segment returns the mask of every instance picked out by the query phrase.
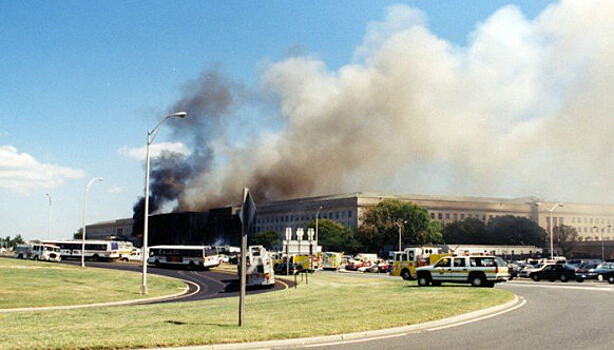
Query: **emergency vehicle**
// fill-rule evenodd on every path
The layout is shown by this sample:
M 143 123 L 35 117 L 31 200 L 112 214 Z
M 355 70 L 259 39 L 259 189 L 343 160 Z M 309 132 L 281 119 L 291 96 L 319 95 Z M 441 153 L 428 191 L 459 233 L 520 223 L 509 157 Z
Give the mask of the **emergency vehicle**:
M 423 287 L 431 285 L 438 286 L 443 282 L 464 283 L 468 283 L 475 287 L 492 287 L 499 282 L 504 282 L 510 279 L 509 271 L 506 263 L 501 258 L 490 255 L 464 255 L 462 256 L 454 255 L 440 258 L 435 264 L 417 268 L 418 286 Z
M 250 287 L 253 286 L 273 286 L 275 282 L 274 265 L 272 257 L 264 247 L 260 245 L 253 246 L 249 246 L 246 262 L 246 286 Z M 237 266 L 240 270 L 241 263 Z
M 322 268 L 325 270 L 336 270 L 340 269 L 342 261 L 343 253 L 333 252 L 324 252 L 322 255 Z
M 416 279 L 416 267 L 425 266 L 433 264 L 443 256 L 450 255 L 452 254 L 444 253 L 441 248 L 433 246 L 427 246 L 425 247 L 417 247 L 407 248 L 401 252 L 393 252 L 393 266 L 390 275 L 393 276 L 400 276 L 405 280 Z

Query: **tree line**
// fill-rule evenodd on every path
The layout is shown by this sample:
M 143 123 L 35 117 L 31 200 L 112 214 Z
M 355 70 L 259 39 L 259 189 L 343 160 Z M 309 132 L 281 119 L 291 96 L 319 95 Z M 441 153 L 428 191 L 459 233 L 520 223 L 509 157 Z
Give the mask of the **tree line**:
M 0 237 L 0 247 L 3 247 L 7 249 L 11 248 L 15 248 L 18 244 L 22 244 L 25 242 L 21 235 L 19 234 L 12 238 L 11 236 L 7 236 L 4 238 Z
M 382 253 L 386 251 L 398 250 L 399 230 L 401 231 L 402 246 L 434 244 L 524 245 L 545 246 L 549 240 L 547 232 L 535 222 L 523 217 L 508 216 L 494 217 L 487 224 L 476 218 L 469 218 L 442 226 L 438 221 L 431 219 L 426 209 L 415 204 L 393 199 L 386 199 L 366 208 L 361 216 L 362 224 L 359 228 L 349 228 L 329 219 L 320 219 L 318 223 L 319 243 L 324 251 L 340 251 L 348 253 L 369 252 Z M 577 239 L 577 233 L 574 227 L 559 226 L 554 228 L 554 244 L 563 255 L 572 253 Z M 272 231 L 258 233 L 250 237 L 250 244 L 260 244 L 273 249 L 280 249 L 282 242 L 277 233 Z M 308 224 L 308 228 L 315 228 L 315 220 Z

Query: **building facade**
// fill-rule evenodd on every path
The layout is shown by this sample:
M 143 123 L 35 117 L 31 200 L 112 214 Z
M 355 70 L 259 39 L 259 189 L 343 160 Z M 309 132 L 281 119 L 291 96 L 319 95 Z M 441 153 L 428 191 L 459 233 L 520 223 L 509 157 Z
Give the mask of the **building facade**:
M 86 226 L 86 238 L 93 240 L 106 240 L 115 237 L 122 239 L 127 239 L 133 236 L 132 232 L 133 230 L 133 222 L 132 218 L 126 218 L 124 219 L 120 219 L 100 222 Z
M 395 199 L 414 203 L 427 209 L 432 220 L 438 220 L 442 225 L 470 218 L 480 219 L 487 224 L 494 218 L 508 215 L 530 219 L 549 232 L 550 220 L 553 226 L 566 225 L 576 228 L 580 241 L 614 240 L 614 205 L 606 205 L 571 203 L 559 203 L 563 206 L 557 206 L 558 202 L 542 201 L 530 197 L 513 199 L 495 198 L 442 196 L 412 195 L 388 195 L 358 192 L 357 193 L 290 199 L 259 204 L 253 232 L 274 231 L 282 236 L 288 226 L 295 233 L 297 228 L 304 228 L 318 216 L 321 219 L 328 219 L 349 227 L 360 227 L 362 213 L 368 206 L 377 204 L 384 199 Z

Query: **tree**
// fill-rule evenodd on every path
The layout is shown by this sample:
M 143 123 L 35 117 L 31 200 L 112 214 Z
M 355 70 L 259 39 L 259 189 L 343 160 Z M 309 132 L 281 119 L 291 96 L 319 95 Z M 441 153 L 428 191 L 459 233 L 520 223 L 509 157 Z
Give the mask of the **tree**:
M 430 221 L 427 227 L 427 229 L 421 232 L 416 235 L 416 244 L 419 245 L 432 244 L 443 243 L 443 228 L 439 221 Z
M 488 244 L 489 240 L 486 231 L 486 226 L 483 221 L 475 218 L 467 218 L 467 219 L 450 223 L 445 226 L 443 234 L 443 239 L 446 244 Z
M 334 221 L 326 219 L 321 219 L 318 223 L 318 244 L 322 246 L 323 251 L 345 252 L 350 253 L 358 252 L 359 248 L 359 244 L 356 240 L 354 232 L 352 229 Z M 309 223 L 308 228 L 313 228 L 315 231 L 315 220 Z
M 361 244 L 363 249 L 369 251 L 382 252 L 385 246 L 396 247 L 398 241 L 399 229 L 399 225 L 401 225 L 402 235 L 402 242 L 405 244 L 417 244 L 432 243 L 432 240 L 438 238 L 437 234 L 433 234 L 436 227 L 429 228 L 430 219 L 427 210 L 412 203 L 404 202 L 394 199 L 383 199 L 378 204 L 366 207 L 362 215 L 362 224 L 357 233 L 357 239 Z
M 277 232 L 273 231 L 263 231 L 250 236 L 250 241 L 251 245 L 261 245 L 270 250 L 275 247 L 279 247 L 283 244 Z
M 545 230 L 536 223 L 524 217 L 506 216 L 493 218 L 486 227 L 487 234 L 489 242 L 484 244 L 520 245 L 527 245 L 542 246 L 547 236 Z
M 73 234 L 73 239 L 82 239 L 83 229 L 84 228 L 80 228 L 75 232 Z
M 556 250 L 554 251 L 559 251 L 560 254 L 564 256 L 572 256 L 577 242 L 578 234 L 576 228 L 569 226 L 565 225 L 561 225 L 553 228 L 553 242 Z

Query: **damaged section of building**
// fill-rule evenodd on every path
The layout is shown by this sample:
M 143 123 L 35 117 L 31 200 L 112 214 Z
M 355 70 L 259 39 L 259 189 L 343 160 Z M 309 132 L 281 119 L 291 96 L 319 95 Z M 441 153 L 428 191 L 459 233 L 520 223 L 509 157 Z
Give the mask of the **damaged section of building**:
M 149 220 L 148 245 L 239 245 L 241 225 L 237 214 L 239 208 L 227 207 L 214 209 L 204 212 L 185 212 L 150 215 Z M 110 239 L 114 238 L 131 241 L 137 247 L 142 246 L 143 229 L 142 221 L 136 222 L 132 218 L 97 223 L 87 226 L 87 239 Z

